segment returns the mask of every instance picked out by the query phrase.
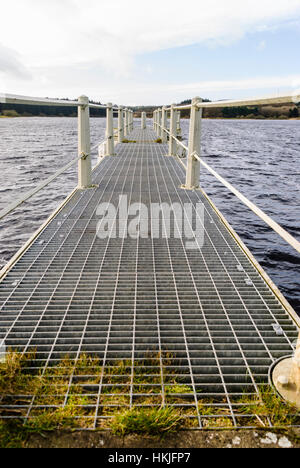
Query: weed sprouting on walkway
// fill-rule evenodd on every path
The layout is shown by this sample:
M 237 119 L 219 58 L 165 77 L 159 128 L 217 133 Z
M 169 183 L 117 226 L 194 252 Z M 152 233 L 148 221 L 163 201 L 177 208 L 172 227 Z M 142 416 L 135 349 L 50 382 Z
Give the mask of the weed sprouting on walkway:
M 113 433 L 122 436 L 135 433 L 136 434 L 159 435 L 172 432 L 175 432 L 180 429 L 182 424 L 180 411 L 170 407 L 166 407 L 164 408 L 140 409 L 135 408 L 116 415 L 111 422 L 111 429 Z
M 55 364 L 42 370 L 35 370 L 34 364 L 36 357 L 34 352 L 24 355 L 11 351 L 7 355 L 5 363 L 0 363 L 0 446 L 20 445 L 31 433 L 44 433 L 57 430 L 87 429 L 110 430 L 119 435 L 126 435 L 132 433 L 156 435 L 186 429 L 199 428 L 199 417 L 203 429 L 234 429 L 234 419 L 239 427 L 246 421 L 245 425 L 258 428 L 283 427 L 299 424 L 299 416 L 296 409 L 284 403 L 269 386 L 261 385 L 259 395 L 237 395 L 231 409 L 222 396 L 202 397 L 199 393 L 195 402 L 194 389 L 185 379 L 185 375 L 178 375 L 178 367 L 173 357 L 166 354 L 164 358 L 164 368 L 161 367 L 161 356 L 153 355 L 137 361 L 126 360 L 110 362 L 103 367 L 100 359 L 83 354 L 77 359 L 66 356 Z

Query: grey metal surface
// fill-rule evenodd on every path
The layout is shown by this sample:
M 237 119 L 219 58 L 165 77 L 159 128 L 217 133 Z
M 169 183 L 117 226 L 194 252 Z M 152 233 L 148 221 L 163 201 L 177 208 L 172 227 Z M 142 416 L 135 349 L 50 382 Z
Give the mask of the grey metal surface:
M 181 190 L 180 186 L 184 179 L 183 167 L 174 158 L 166 157 L 167 145 L 156 144 L 154 131 L 135 129 L 130 138 L 138 143 L 117 145 L 117 157 L 105 158 L 93 174 L 97 189 L 78 191 L 13 267 L 0 284 L 0 338 L 7 346 L 25 353 L 37 348 L 36 368 L 43 372 L 68 354 L 76 363 L 83 352 L 99 357 L 104 370 L 122 361 L 126 361 L 121 372 L 114 370 L 114 379 L 107 380 L 105 370 L 91 383 L 93 375 L 81 379 L 67 368 L 65 375 L 68 383 L 63 404 L 67 401 L 70 388 L 74 385 L 81 386 L 89 398 L 87 417 L 92 418 L 92 427 L 100 427 L 117 403 L 109 404 L 106 397 L 115 395 L 115 388 L 120 388 L 123 407 L 172 405 L 180 407 L 185 415 L 187 427 L 205 428 L 213 418 L 215 428 L 224 425 L 224 417 L 235 427 L 252 427 L 255 415 L 238 413 L 241 397 L 258 395 L 259 387 L 267 383 L 269 366 L 279 358 L 291 354 L 298 333 L 295 324 L 201 193 Z M 100 203 L 111 202 L 117 206 L 120 194 L 127 194 L 129 203 L 142 202 L 149 207 L 152 202 L 203 203 L 205 207 L 205 241 L 202 249 L 187 251 L 183 239 L 99 239 L 96 235 L 97 216 L 96 211 Z M 26 418 L 44 406 L 32 394 L 17 406 Z M 0 414 L 12 418 L 14 406 L 5 401 L 0 404 Z M 206 406 L 216 408 L 216 415 L 203 412 Z M 136 384 L 135 375 L 146 375 L 141 385 Z M 281 335 L 275 334 L 276 323 L 283 330 Z

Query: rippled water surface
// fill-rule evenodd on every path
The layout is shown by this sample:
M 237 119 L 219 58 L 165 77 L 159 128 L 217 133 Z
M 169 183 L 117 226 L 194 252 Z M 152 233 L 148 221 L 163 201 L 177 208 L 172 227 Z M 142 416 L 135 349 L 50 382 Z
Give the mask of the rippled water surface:
M 203 156 L 207 162 L 251 200 L 264 210 L 300 241 L 300 166 L 299 162 L 300 148 L 300 121 L 203 120 Z M 19 118 L 17 119 L 0 119 L 0 210 L 26 192 L 42 180 L 47 178 L 62 166 L 76 157 L 77 118 Z M 277 235 L 273 232 L 212 176 L 203 169 L 201 176 L 201 185 L 213 200 L 296 310 L 300 315 L 300 256 Z M 77 179 L 77 170 L 76 165 L 15 212 L 0 222 L 0 266 L 4 265 L 76 185 Z M 105 138 L 105 119 L 91 119 L 92 145 Z M 183 136 L 188 135 L 188 121 L 182 121 Z M 95 163 L 96 151 L 93 157 Z

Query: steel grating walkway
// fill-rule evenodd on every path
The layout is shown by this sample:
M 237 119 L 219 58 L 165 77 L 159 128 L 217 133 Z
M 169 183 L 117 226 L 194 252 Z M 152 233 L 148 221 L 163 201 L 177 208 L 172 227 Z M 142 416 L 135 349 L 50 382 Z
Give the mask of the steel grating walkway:
M 34 368 L 45 375 L 54 364 L 65 363 L 50 395 L 21 395 L 17 402 L 7 398 L 0 400 L 0 415 L 5 418 L 30 417 L 52 406 L 66 405 L 68 398 L 84 394 L 85 400 L 77 404 L 87 406 L 83 417 L 89 422 L 88 428 L 103 427 L 116 409 L 126 407 L 172 405 L 180 407 L 188 428 L 224 427 L 224 419 L 233 427 L 254 427 L 260 418 L 248 411 L 242 415 L 238 409 L 246 404 L 241 400 L 246 396 L 257 398 L 260 387 L 268 382 L 269 367 L 278 359 L 292 353 L 298 330 L 292 319 L 236 241 L 202 192 L 183 191 L 180 187 L 185 178 L 184 170 L 176 158 L 165 157 L 168 146 L 155 143 L 155 132 L 135 129 L 130 138 L 138 142 L 116 146 L 117 156 L 104 159 L 92 175 L 97 188 L 84 191 L 78 190 L 10 270 L 0 285 L 0 340 L 4 339 L 6 346 L 24 353 L 37 350 Z M 128 203 L 143 203 L 150 208 L 150 203 L 203 203 L 205 208 L 204 226 L 206 231 L 202 250 L 186 250 L 183 239 L 119 238 L 99 239 L 95 233 L 99 217 L 96 212 L 99 204 L 109 202 L 117 206 L 121 194 L 128 195 Z M 81 361 L 84 353 L 98 357 L 99 363 L 94 361 L 84 368 Z

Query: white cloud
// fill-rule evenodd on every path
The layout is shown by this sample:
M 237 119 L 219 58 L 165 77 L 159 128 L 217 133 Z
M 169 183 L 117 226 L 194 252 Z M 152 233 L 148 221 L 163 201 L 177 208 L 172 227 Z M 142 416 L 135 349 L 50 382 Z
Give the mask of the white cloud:
M 299 86 L 300 80 L 300 75 L 296 76 L 288 76 L 258 77 L 247 79 L 208 81 L 171 85 L 167 84 L 165 85 L 159 84 L 136 87 L 129 87 L 119 90 L 114 96 L 115 102 L 129 102 L 135 105 L 144 104 L 167 104 L 174 103 L 189 97 L 191 98 L 195 96 L 210 97 L 214 100 L 224 99 L 255 98 L 268 94 L 272 95 L 283 94 L 293 94 Z
M 18 54 L 13 50 L 7 47 L 4 47 L 0 42 L 0 74 L 10 76 L 21 79 L 29 79 L 31 76 L 27 68 L 21 61 Z
M 217 44 L 226 44 L 239 39 L 246 34 L 267 28 L 275 27 L 287 21 L 293 21 L 300 15 L 300 0 L 212 0 L 208 2 L 203 0 L 154 0 L 147 2 L 136 0 L 45 0 L 11 0 L 7 3 L 2 0 L 0 41 L 4 47 L 17 51 L 18 55 L 15 72 L 30 70 L 34 78 L 31 85 L 33 95 L 40 89 L 43 95 L 58 95 L 61 91 L 64 96 L 70 95 L 72 89 L 77 93 L 77 87 L 72 85 L 74 78 L 74 70 L 81 70 L 78 76 L 86 76 L 85 90 L 90 96 L 94 91 L 94 77 L 84 73 L 88 69 L 97 68 L 98 90 L 106 84 L 100 70 L 111 73 L 114 84 L 123 85 L 122 80 L 131 77 L 136 87 L 138 80 L 135 75 L 134 58 L 139 54 L 196 43 Z M 62 67 L 67 77 L 63 90 L 60 83 L 61 77 L 58 72 Z M 0 48 L 0 65 L 5 55 Z M 6 71 L 11 74 L 12 67 L 6 66 Z M 31 88 L 24 83 L 24 91 Z M 24 92 L 18 87 L 15 91 Z
M 257 50 L 262 51 L 266 49 L 266 40 L 265 42 L 264 40 L 260 42 L 257 47 Z

